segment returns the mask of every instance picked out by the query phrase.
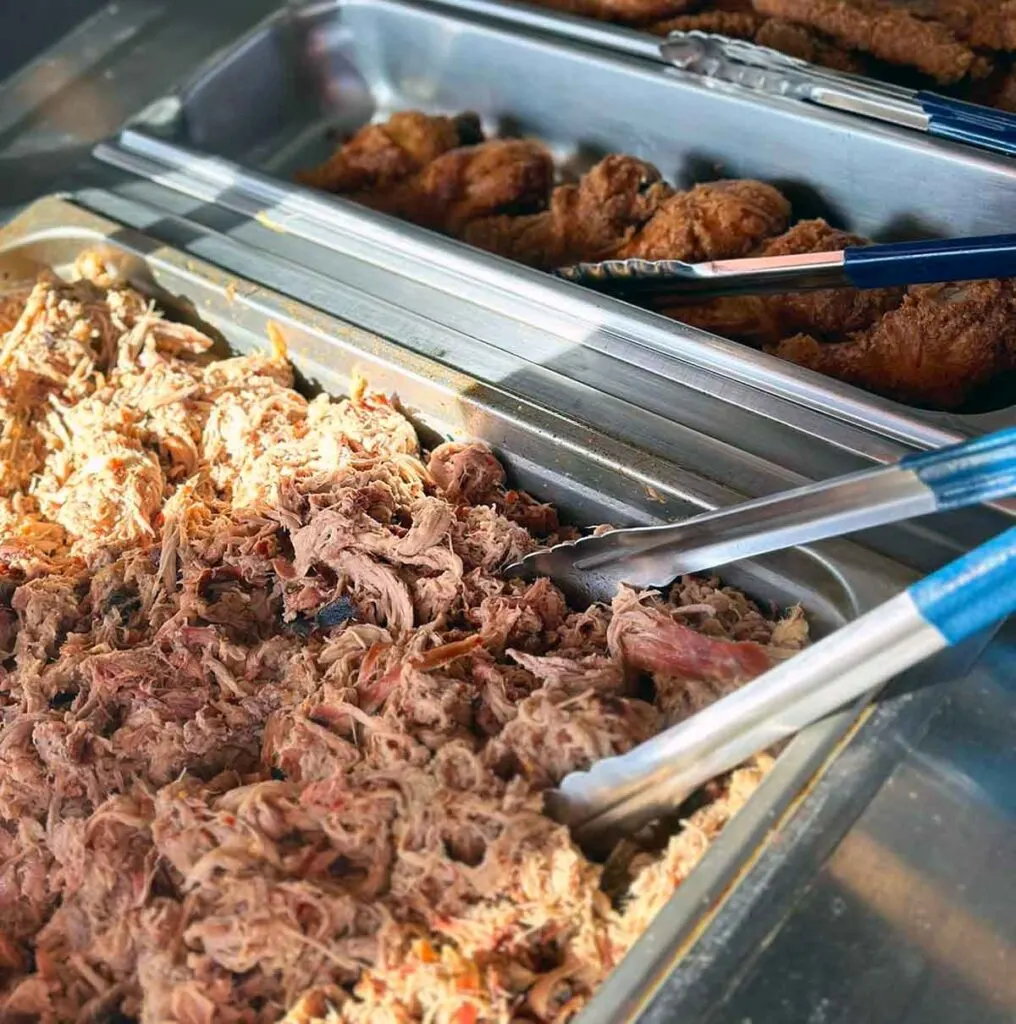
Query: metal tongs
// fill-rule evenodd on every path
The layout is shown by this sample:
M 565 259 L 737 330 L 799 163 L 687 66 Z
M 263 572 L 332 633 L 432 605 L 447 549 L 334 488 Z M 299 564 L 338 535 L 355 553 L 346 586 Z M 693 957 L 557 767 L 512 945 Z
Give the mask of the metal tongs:
M 751 682 L 683 722 L 621 756 L 605 759 L 584 772 L 571 773 L 547 798 L 548 811 L 570 827 L 579 843 L 594 848 L 674 810 L 701 785 L 826 715 L 865 695 L 898 673 L 1000 621 L 1016 610 L 1016 531 L 1013 527 Z
M 725 294 L 770 293 L 841 287 L 866 289 L 1016 275 L 1016 233 L 943 240 L 931 240 L 849 247 L 841 251 L 723 260 L 692 264 L 675 260 L 651 261 L 636 259 L 581 263 L 555 271 L 560 278 L 642 304 L 688 301 L 696 296 L 705 298 Z
M 753 43 L 698 31 L 672 32 L 660 46 L 660 57 L 679 68 L 715 80 L 732 83 L 752 91 L 787 97 L 872 118 L 1009 155 L 1016 153 L 1016 117 L 1008 113 L 954 99 L 928 91 L 911 89 L 821 67 Z
M 1006 617 L 1016 606 L 1016 526 L 708 708 L 622 756 L 606 759 L 585 772 L 571 773 L 548 797 L 548 810 L 572 828 L 581 843 L 594 845 L 673 810 L 699 786 L 870 690 L 906 668 Z M 936 451 L 906 457 L 895 466 L 860 473 L 695 517 L 673 526 L 620 530 L 535 553 L 509 569 L 509 573 L 549 575 L 558 585 L 589 600 L 608 598 L 621 582 L 648 587 L 665 585 L 679 575 L 780 549 L 930 513 L 995 500 L 1016 493 L 1016 427 Z
M 586 602 L 609 601 L 621 583 L 648 588 L 666 586 L 681 574 L 698 572 L 770 552 L 932 513 L 996 500 L 1016 493 L 1016 428 L 1008 428 L 979 438 L 929 452 L 907 456 L 894 465 L 863 471 L 699 515 L 675 524 L 619 529 L 534 552 L 505 570 L 512 576 L 549 576 L 564 592 Z

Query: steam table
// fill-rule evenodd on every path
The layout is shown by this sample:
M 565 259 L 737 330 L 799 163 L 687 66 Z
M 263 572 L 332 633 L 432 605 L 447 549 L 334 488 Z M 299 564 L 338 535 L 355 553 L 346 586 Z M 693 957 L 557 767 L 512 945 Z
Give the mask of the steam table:
M 771 867 L 750 876 L 656 995 L 641 1019 L 660 1024 L 677 1019 L 715 1024 L 952 1024 L 1016 1020 L 1016 770 L 1016 630 L 991 645 L 978 670 L 942 702 L 926 692 L 886 702 L 858 741 L 848 748 L 791 825 L 822 837 L 805 862 L 770 857 Z M 89 148 L 274 7 L 272 0 L 129 0 L 105 6 L 35 1 L 35 21 L 7 39 L 0 61 L 0 145 L 0 202 L 6 215 L 44 192 L 97 185 L 130 196 L 131 187 L 89 161 Z M 68 28 L 70 12 L 93 12 L 47 51 L 17 69 L 44 42 L 43 33 Z M 850 774 L 866 770 L 877 782 L 874 791 L 842 798 Z

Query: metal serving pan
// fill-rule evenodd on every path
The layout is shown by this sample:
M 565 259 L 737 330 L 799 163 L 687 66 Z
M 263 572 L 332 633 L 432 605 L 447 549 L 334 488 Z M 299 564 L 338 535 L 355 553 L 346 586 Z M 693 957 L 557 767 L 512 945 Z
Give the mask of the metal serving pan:
M 339 0 L 280 12 L 210 63 L 175 95 L 157 102 L 95 155 L 103 160 L 316 244 L 431 285 L 428 315 L 440 322 L 464 294 L 525 324 L 596 347 L 607 345 L 636 365 L 661 364 L 674 380 L 714 393 L 733 383 L 917 447 L 930 447 L 1016 420 L 1013 405 L 967 416 L 917 411 L 622 303 L 598 296 L 340 200 L 290 184 L 293 170 L 313 163 L 330 149 L 325 128 L 347 131 L 401 107 L 440 112 L 476 109 L 490 130 L 536 135 L 550 143 L 563 163 L 579 168 L 605 151 L 626 152 L 648 159 L 679 185 L 720 175 L 751 175 L 775 182 L 793 199 L 797 216 L 823 214 L 840 225 L 881 240 L 918 235 L 956 235 L 995 232 L 1016 220 L 1016 164 L 1008 160 L 833 111 L 810 109 L 778 96 L 753 96 L 635 55 L 614 53 L 442 7 L 403 0 Z
M 324 315 L 61 200 L 47 199 L 34 205 L 0 231 L 0 273 L 7 282 L 29 276 L 40 263 L 66 270 L 84 249 L 102 248 L 120 263 L 133 283 L 156 299 L 170 314 L 199 322 L 241 353 L 265 346 L 269 322 L 274 322 L 286 338 L 294 364 L 308 390 L 342 394 L 354 374 L 365 375 L 373 386 L 396 393 L 425 441 L 467 436 L 487 439 L 504 460 L 516 484 L 559 504 L 566 515 L 579 522 L 650 523 L 736 500 L 737 494 L 546 410 L 513 397 L 330 316 Z M 755 857 L 765 850 L 782 857 L 787 851 L 772 842 L 817 773 L 832 762 L 840 745 L 871 713 L 862 703 L 813 726 L 788 745 L 770 775 L 612 976 L 587 1011 L 590 1020 L 632 1021 L 704 923 L 734 889 Z M 847 542 L 837 541 L 782 553 L 725 569 L 724 578 L 762 600 L 803 603 L 818 636 L 839 626 L 906 586 L 911 575 L 894 563 Z M 914 685 L 967 670 L 970 652 L 965 662 L 931 662 L 908 680 Z

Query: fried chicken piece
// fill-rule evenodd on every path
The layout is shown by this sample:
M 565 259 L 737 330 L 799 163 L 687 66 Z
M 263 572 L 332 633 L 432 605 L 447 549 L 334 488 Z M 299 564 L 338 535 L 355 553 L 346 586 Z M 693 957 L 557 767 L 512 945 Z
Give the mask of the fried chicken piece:
M 710 9 L 696 13 L 680 15 L 649 25 L 648 30 L 655 35 L 666 36 L 675 31 L 683 32 L 698 31 L 739 39 L 752 40 L 762 23 L 762 19 L 752 11 L 730 11 Z
M 755 43 L 781 52 L 790 56 L 839 71 L 859 74 L 865 71 L 864 62 L 859 56 L 844 49 L 822 35 L 803 26 L 771 17 L 760 26 L 754 36 Z
M 385 123 L 367 125 L 338 147 L 328 159 L 316 167 L 296 173 L 296 180 L 303 184 L 336 193 L 388 187 L 416 173 L 442 154 L 457 147 L 482 142 L 483 134 L 476 114 L 467 113 L 454 118 L 428 115 L 414 110 L 395 114 Z
M 790 229 L 781 235 L 770 240 L 760 251 L 759 255 L 774 256 L 830 251 L 840 251 L 851 246 L 868 244 L 868 241 L 861 236 L 832 227 L 822 218 L 799 221 Z
M 766 238 L 785 230 L 791 210 L 789 201 L 773 186 L 750 179 L 735 179 L 706 183 L 671 196 L 633 238 L 613 254 L 616 259 L 639 258 L 650 260 L 673 259 L 693 262 L 744 255 L 754 249 Z
M 869 328 L 882 315 L 900 305 L 905 291 L 901 288 L 869 289 L 838 288 L 771 295 L 746 295 L 724 296 L 702 304 L 667 307 L 664 312 L 678 320 L 729 338 L 758 346 L 776 343 L 792 334 L 805 333 L 819 337 L 841 339 L 848 333 Z M 836 251 L 868 244 L 867 239 L 831 227 L 822 219 L 802 221 L 761 248 L 757 255 L 771 257 L 794 254 Z
M 783 358 L 897 400 L 949 410 L 961 406 L 974 390 L 1002 372 L 1016 368 L 1013 319 L 1015 295 L 1012 280 L 987 280 L 911 287 L 901 306 L 883 317 L 876 325 L 841 342 L 823 343 L 807 335 L 796 335 L 767 350 Z
M 751 0 L 715 0 L 702 9 L 697 6 L 694 11 L 670 18 L 647 27 L 653 34 L 665 36 L 674 31 L 686 32 L 698 31 L 726 36 L 730 38 L 751 39 L 763 20 L 753 9 Z
M 585 260 L 591 261 L 605 258 L 632 236 L 637 228 L 646 222 L 673 193 L 652 165 L 628 156 L 610 155 L 591 168 L 578 183 L 555 187 L 547 211 L 527 216 L 497 216 L 475 221 L 466 227 L 463 237 L 466 242 L 540 269 L 552 269 Z
M 350 198 L 374 209 L 400 217 L 425 227 L 456 235 L 471 221 L 498 213 L 530 213 L 545 205 L 553 182 L 554 169 L 550 152 L 539 143 L 527 140 L 504 139 L 456 149 L 440 156 L 411 178 L 391 188 L 354 193 Z
M 972 47 L 993 50 L 1016 50 L 1016 4 L 1011 0 L 919 0 L 908 0 L 905 5 L 906 9 L 915 16 L 941 22 L 958 38 Z
M 717 12 L 730 13 L 753 13 L 753 5 L 752 0 L 713 0 L 708 4 L 709 9 Z M 694 9 L 698 10 L 699 6 Z
M 542 6 L 573 15 L 627 25 L 644 25 L 694 10 L 700 5 L 701 0 L 536 0 Z
M 940 84 L 957 83 L 975 68 L 977 55 L 971 47 L 962 43 L 943 23 L 922 20 L 905 11 L 868 2 L 852 3 L 845 0 L 753 0 L 755 8 L 761 14 L 790 21 L 822 32 L 844 47 L 860 50 L 891 63 L 913 67 L 932 77 Z

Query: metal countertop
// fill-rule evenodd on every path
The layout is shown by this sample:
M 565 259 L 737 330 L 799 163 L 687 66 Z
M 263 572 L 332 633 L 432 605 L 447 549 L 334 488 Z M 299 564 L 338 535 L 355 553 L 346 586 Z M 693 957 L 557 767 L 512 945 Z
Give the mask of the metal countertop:
M 889 707 L 879 742 L 888 773 L 862 806 L 836 809 L 836 770 L 827 778 L 819 812 L 829 811 L 831 839 L 846 831 L 819 862 L 797 870 L 790 882 L 774 880 L 770 897 L 738 920 L 737 898 L 715 920 L 680 970 L 665 983 L 647 1012 L 648 1021 L 698 1020 L 714 1024 L 855 1024 L 951 1024 L 1016 1020 L 1016 769 L 1016 628 L 1011 628 L 988 649 L 980 668 L 937 705 L 931 719 L 906 715 L 907 727 L 894 725 Z M 40 195 L 90 181 L 85 162 L 91 146 L 278 4 L 275 0 L 126 0 L 99 8 L 80 1 L 75 12 L 95 11 L 34 60 L 45 36 L 68 28 L 71 5 L 53 0 L 34 0 L 35 22 L 19 37 L 20 53 L 9 38 L 0 58 L 0 149 L 0 217 Z M 849 771 L 853 755 L 849 748 L 839 770 Z

